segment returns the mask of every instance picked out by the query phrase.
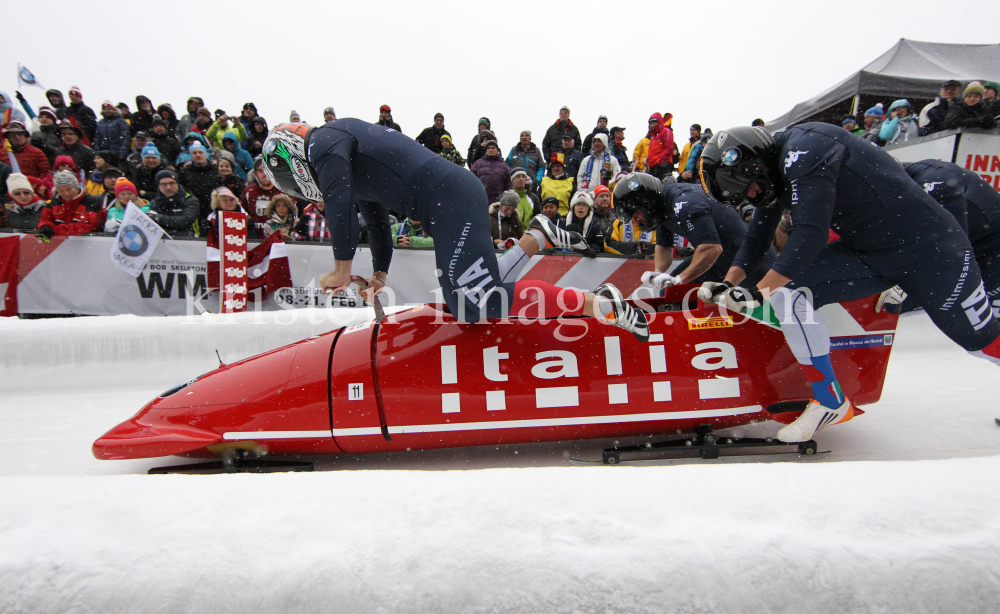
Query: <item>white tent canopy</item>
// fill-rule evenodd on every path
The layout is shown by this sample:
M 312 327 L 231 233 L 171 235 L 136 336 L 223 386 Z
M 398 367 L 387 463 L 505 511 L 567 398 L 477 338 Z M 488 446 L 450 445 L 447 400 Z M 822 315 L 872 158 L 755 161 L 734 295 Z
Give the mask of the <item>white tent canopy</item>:
M 983 80 L 1000 81 L 1000 44 L 984 45 L 966 45 L 923 42 L 900 39 L 890 50 L 860 70 L 814 98 L 797 104 L 791 111 L 767 123 L 768 130 L 775 130 L 806 121 L 837 120 L 840 115 L 865 110 L 855 108 L 854 96 L 872 96 L 882 98 L 904 98 L 920 100 L 934 99 L 944 81 L 951 79 L 962 81 Z

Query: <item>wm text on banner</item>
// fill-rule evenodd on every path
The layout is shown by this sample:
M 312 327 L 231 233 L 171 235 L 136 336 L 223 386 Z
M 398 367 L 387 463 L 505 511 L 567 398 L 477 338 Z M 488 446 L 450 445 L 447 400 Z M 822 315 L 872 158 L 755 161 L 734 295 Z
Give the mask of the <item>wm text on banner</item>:
M 18 312 L 17 295 L 18 278 L 17 273 L 19 258 L 20 238 L 16 236 L 0 238 L 0 316 L 16 316 Z
M 135 277 L 140 275 L 164 235 L 164 231 L 140 209 L 130 202 L 124 215 L 111 250 L 111 261 L 118 268 Z

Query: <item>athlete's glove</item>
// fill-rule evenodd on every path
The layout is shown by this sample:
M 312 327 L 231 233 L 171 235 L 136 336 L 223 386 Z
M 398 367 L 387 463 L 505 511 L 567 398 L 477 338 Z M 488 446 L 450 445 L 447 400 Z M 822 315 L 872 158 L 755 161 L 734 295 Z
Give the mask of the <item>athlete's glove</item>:
M 760 292 L 755 288 L 734 287 L 726 291 L 723 295 L 724 300 L 723 304 L 727 310 L 742 314 L 760 306 L 763 302 L 763 298 Z
M 888 290 L 884 291 L 880 296 L 876 304 L 875 309 L 876 313 L 880 312 L 883 308 L 888 312 L 898 314 L 901 310 L 900 305 L 907 297 L 907 293 L 898 286 L 894 286 Z
M 702 302 L 709 303 L 716 303 L 716 297 L 726 292 L 734 287 L 729 281 L 724 282 L 704 282 L 698 291 L 697 296 Z
M 642 274 L 641 279 L 642 283 L 651 285 L 657 289 L 664 289 L 681 283 L 680 278 L 672 276 L 667 273 L 658 273 L 654 271 L 647 271 Z

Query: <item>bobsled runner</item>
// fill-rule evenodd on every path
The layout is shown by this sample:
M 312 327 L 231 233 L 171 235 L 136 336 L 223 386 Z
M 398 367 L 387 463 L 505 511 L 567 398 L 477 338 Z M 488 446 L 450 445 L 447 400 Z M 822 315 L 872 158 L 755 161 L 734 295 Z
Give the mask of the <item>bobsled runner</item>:
M 351 325 L 221 367 L 160 394 L 130 419 L 111 429 L 92 445 L 97 459 L 133 459 L 168 456 L 240 458 L 380 452 L 549 441 L 698 434 L 702 442 L 713 430 L 772 420 L 786 424 L 798 417 L 813 394 L 776 324 L 726 313 L 717 305 L 696 303 L 694 286 L 677 286 L 660 298 L 631 302 L 648 313 L 651 341 L 640 343 L 633 335 L 592 318 L 509 319 L 470 324 L 457 321 L 443 305 L 429 304 Z M 861 407 L 879 400 L 899 316 L 874 309 L 877 297 L 822 308 L 832 336 L 832 359 L 844 392 Z

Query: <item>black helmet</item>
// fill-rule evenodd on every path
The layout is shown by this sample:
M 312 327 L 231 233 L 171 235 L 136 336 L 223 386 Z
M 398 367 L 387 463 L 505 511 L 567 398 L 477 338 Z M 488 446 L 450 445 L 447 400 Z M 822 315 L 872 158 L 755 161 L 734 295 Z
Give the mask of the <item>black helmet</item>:
M 323 199 L 317 178 L 307 159 L 307 147 L 312 128 L 302 123 L 283 123 L 275 127 L 265 140 L 262 148 L 263 166 L 265 173 L 271 182 L 286 194 L 310 201 L 317 202 Z
M 699 160 L 699 174 L 704 189 L 712 198 L 721 203 L 737 207 L 744 203 L 749 203 L 755 206 L 769 206 L 784 192 L 784 181 L 780 173 L 779 164 L 780 151 L 770 135 L 761 127 L 737 127 L 715 134 L 704 147 Z M 748 187 L 755 182 L 761 190 L 759 194 L 751 199 L 747 197 Z
M 617 216 L 623 223 L 627 223 L 633 219 L 636 211 L 642 211 L 644 219 L 639 226 L 643 232 L 655 230 L 666 220 L 666 210 L 663 199 L 662 182 L 654 176 L 639 172 L 633 172 L 618 181 L 614 191 L 614 209 Z

